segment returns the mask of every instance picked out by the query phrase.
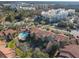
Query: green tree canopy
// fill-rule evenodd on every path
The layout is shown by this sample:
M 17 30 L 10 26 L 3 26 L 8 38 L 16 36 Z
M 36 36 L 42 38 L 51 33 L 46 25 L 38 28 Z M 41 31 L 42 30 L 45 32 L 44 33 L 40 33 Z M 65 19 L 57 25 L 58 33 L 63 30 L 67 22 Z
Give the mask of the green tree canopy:
M 6 21 L 12 22 L 12 17 L 13 16 L 9 15 L 5 18 L 5 22 Z
M 33 56 L 31 57 L 36 58 L 48 58 L 49 56 L 47 53 L 43 52 L 39 49 L 38 48 L 34 50 L 36 51 L 33 52 Z
M 16 48 L 16 42 L 17 41 L 13 40 L 11 41 L 7 44 L 8 49 L 9 48 Z

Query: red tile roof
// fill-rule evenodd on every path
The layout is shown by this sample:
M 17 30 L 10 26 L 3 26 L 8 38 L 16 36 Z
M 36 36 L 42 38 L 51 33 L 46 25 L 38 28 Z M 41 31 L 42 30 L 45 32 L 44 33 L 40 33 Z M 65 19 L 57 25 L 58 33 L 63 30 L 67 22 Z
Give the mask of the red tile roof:
M 0 41 L 0 46 L 3 45 L 7 44 L 3 41 Z
M 6 34 L 11 33 L 12 34 L 17 32 L 18 31 L 11 29 L 7 29 L 9 30 L 1 31 L 0 30 L 0 35 L 3 35 L 2 31 L 3 32 Z
M 1 37 L 3 35 L 1 31 L 0 34 Z
M 46 36 L 50 36 L 51 34 L 51 36 L 55 35 L 56 36 L 55 39 L 59 41 L 63 40 L 69 37 L 63 34 L 64 33 L 60 34 L 56 34 L 50 31 L 45 31 L 39 28 L 32 28 L 34 29 L 30 30 L 36 34 L 36 37 Z
M 60 49 L 60 55 L 63 51 L 63 53 L 70 54 L 72 57 L 79 58 L 79 45 L 67 45 L 69 46 L 65 46 L 65 48 Z M 63 54 L 64 56 L 66 55 L 64 54 Z
M 5 34 L 11 33 L 12 34 L 16 32 L 16 30 L 9 29 L 3 32 L 7 33 Z
M 0 51 L 8 58 L 14 58 L 15 56 L 15 51 L 10 48 L 0 48 Z
M 46 31 L 41 29 L 42 28 L 32 28 L 30 31 L 35 33 L 37 38 L 41 37 L 42 36 L 50 36 L 51 34 L 51 36 L 55 35 L 57 37 L 55 39 L 60 41 L 61 40 L 62 40 L 67 37 L 66 35 L 62 34 L 57 34 L 57 35 L 54 33 L 50 31 Z M 10 34 L 17 32 L 16 30 L 9 29 L 3 32 L 7 33 L 5 34 L 12 33 Z M 2 32 L 0 32 L 0 35 L 2 35 Z
M 8 58 L 16 57 L 15 56 L 15 51 L 13 49 L 9 48 L 5 48 L 6 44 L 5 41 L 0 41 L 0 51 L 2 54 L 3 55 L 7 57 Z M 0 53 L 0 55 L 1 55 L 1 54 Z
M 53 32 L 49 31 L 45 31 L 39 28 L 35 28 L 31 30 L 31 31 L 35 33 L 37 37 L 44 36 L 49 36 L 55 34 Z
M 55 38 L 57 41 L 61 41 L 69 37 L 63 34 L 57 34 Z

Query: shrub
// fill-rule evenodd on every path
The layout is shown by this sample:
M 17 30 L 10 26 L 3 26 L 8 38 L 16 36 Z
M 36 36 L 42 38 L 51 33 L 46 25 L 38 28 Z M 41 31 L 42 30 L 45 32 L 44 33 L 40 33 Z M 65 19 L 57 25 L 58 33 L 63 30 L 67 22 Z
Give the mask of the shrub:
M 13 16 L 9 15 L 5 18 L 5 22 L 6 21 L 12 22 L 12 17 Z
M 16 43 L 15 40 L 13 40 L 9 42 L 7 46 L 9 48 L 15 48 L 16 47 Z
M 16 48 L 16 55 L 20 57 L 23 57 L 24 53 L 23 51 L 22 51 L 18 48 Z
M 43 52 L 39 49 L 40 50 L 36 50 L 33 52 L 33 56 L 31 57 L 36 58 L 48 58 L 49 56 L 47 53 Z
M 24 52 L 18 48 L 16 48 L 16 55 L 22 58 L 30 58 L 32 55 L 32 50 L 30 48 L 28 51 Z

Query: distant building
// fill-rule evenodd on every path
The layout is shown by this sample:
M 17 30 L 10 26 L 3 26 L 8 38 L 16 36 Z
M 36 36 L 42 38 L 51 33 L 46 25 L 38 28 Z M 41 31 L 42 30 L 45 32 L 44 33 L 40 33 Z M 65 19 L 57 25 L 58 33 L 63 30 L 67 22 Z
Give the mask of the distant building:
M 32 4 L 24 3 L 19 3 L 21 4 L 17 4 L 17 10 L 23 9 L 24 10 L 36 10 L 36 9 Z
M 5 7 L 8 7 L 12 5 L 10 3 L 6 3 L 2 5 Z
M 27 10 L 36 10 L 34 9 L 36 8 L 32 7 L 20 6 L 19 10 L 20 9 Z
M 53 9 L 46 11 L 42 11 L 41 14 L 42 16 L 47 17 L 49 18 L 49 22 L 54 22 L 54 23 L 59 21 L 62 20 L 66 19 L 69 15 L 72 16 L 75 14 L 75 10 L 71 9 L 66 10 L 64 9 Z

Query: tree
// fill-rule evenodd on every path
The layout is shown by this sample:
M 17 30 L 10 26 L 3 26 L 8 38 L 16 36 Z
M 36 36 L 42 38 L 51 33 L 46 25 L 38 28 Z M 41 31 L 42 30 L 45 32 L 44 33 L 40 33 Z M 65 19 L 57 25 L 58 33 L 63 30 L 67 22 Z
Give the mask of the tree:
M 49 55 L 47 53 L 43 52 L 38 48 L 37 47 L 33 53 L 32 57 L 35 58 L 49 58 Z
M 3 41 L 3 37 L 1 35 L 0 37 L 0 41 Z
M 67 31 L 71 32 L 71 31 L 70 27 L 65 28 L 67 29 Z
M 67 44 L 67 41 L 63 40 L 65 41 L 60 41 L 59 44 L 60 42 L 60 47 L 64 48 L 63 47 Z
M 73 20 L 73 23 L 77 24 L 78 22 L 78 20 Z
M 60 48 L 58 44 L 58 43 L 54 44 L 53 44 L 51 49 L 52 50 L 48 52 L 50 58 L 51 57 L 56 57 L 54 56 L 56 52 L 59 48 Z
M 57 26 L 58 27 L 66 28 L 68 25 L 68 23 L 64 21 L 60 21 Z
M 4 26 L 0 24 L 0 31 L 4 29 L 3 26 L 4 28 Z
M 18 22 L 22 20 L 23 20 L 23 16 L 20 12 L 19 14 L 15 16 L 16 21 L 18 21 Z
M 31 58 L 32 56 L 32 52 L 33 52 L 31 48 L 29 50 L 25 52 L 25 57 L 27 58 Z
M 9 15 L 5 18 L 5 22 L 6 21 L 12 22 L 12 17 L 13 16 Z
M 8 49 L 9 48 L 16 48 L 16 42 L 17 41 L 13 40 L 11 41 L 7 44 Z
M 17 48 L 16 49 L 16 55 L 22 58 L 31 58 L 32 54 L 32 49 L 27 50 L 29 51 L 23 52 L 21 49 Z
M 74 23 L 70 23 L 69 21 L 68 26 L 72 29 L 74 29 L 75 25 L 74 27 Z
M 15 52 L 16 50 L 16 55 L 20 57 L 23 57 L 24 56 L 24 52 L 22 51 L 18 48 L 16 48 Z
M 45 21 L 41 20 L 43 21 L 39 22 L 43 25 L 45 25 Z

